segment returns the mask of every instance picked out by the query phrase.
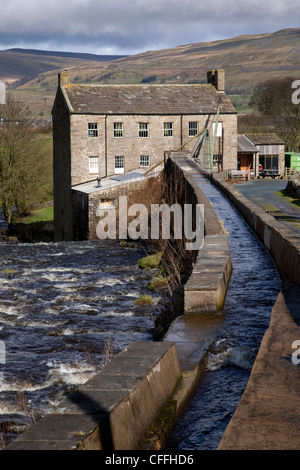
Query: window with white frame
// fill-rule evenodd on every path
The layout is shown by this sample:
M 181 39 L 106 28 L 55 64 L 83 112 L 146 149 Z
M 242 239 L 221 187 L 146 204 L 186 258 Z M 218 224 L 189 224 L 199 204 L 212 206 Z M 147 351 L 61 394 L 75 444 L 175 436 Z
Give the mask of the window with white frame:
M 141 155 L 140 158 L 140 167 L 149 167 L 150 165 L 150 156 L 146 155 Z
M 171 122 L 165 122 L 164 125 L 164 137 L 172 137 L 173 135 L 173 123 Z
M 198 134 L 198 122 L 189 122 L 189 135 L 190 137 L 194 136 Z
M 124 162 L 125 160 L 124 156 L 115 156 L 115 174 L 123 174 L 124 172 Z
M 89 159 L 89 173 L 95 174 L 97 173 L 98 175 L 99 171 L 99 157 L 97 156 L 90 156 Z
M 139 137 L 145 138 L 143 137 L 149 137 L 149 124 L 147 123 L 139 123 Z
M 114 125 L 114 137 L 117 138 L 122 138 L 124 134 L 123 122 L 115 122 Z
M 98 137 L 98 124 L 96 123 L 88 123 L 88 136 L 91 137 Z

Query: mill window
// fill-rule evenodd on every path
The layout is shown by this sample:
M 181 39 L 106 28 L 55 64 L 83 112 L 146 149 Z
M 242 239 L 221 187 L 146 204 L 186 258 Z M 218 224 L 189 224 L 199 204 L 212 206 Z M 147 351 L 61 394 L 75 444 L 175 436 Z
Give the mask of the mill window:
M 96 123 L 88 123 L 88 136 L 91 137 L 98 137 L 98 124 Z
M 114 123 L 114 137 L 117 138 L 122 138 L 124 134 L 123 123 L 121 122 L 118 122 Z
M 124 156 L 115 156 L 115 174 L 123 174 L 125 170 L 124 160 L 125 160 Z
M 89 173 L 93 173 L 93 174 L 97 173 L 98 175 L 99 171 L 99 157 L 95 156 L 91 157 L 89 157 Z
M 194 136 L 198 134 L 198 122 L 189 122 L 189 135 L 190 137 Z
M 164 123 L 164 137 L 173 137 L 173 123 L 171 122 L 168 122 Z
M 146 155 L 141 155 L 140 158 L 140 167 L 149 167 L 150 165 L 150 157 Z
M 139 137 L 144 138 L 149 137 L 149 124 L 147 123 L 139 123 Z

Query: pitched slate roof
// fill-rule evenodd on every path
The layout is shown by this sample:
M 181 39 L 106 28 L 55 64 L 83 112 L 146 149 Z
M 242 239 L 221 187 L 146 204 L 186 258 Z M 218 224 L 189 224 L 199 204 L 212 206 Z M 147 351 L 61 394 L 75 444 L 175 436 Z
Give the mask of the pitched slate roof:
M 247 133 L 246 136 L 252 141 L 254 145 L 273 145 L 284 144 L 284 141 L 280 138 L 278 137 L 276 133 L 252 133 L 254 134 Z
M 216 114 L 219 100 L 221 104 L 220 109 L 220 114 L 236 114 L 236 111 L 225 93 L 218 93 L 214 86 L 202 84 L 190 85 L 87 85 L 79 85 L 69 84 L 62 88 L 71 113 L 82 114 L 101 114 L 122 115 L 126 114 L 143 115 L 200 114 Z
M 257 153 L 258 151 L 257 147 L 243 134 L 237 136 L 237 143 L 238 153 Z

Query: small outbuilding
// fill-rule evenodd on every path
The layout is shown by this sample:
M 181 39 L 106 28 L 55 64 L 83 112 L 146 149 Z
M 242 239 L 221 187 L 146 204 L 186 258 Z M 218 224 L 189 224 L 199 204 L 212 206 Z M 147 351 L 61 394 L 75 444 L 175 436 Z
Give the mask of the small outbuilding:
M 247 134 L 238 135 L 238 169 L 253 173 L 255 177 L 259 176 L 259 173 L 269 171 L 273 171 L 281 176 L 284 176 L 285 161 L 285 142 L 275 133 L 245 133 Z

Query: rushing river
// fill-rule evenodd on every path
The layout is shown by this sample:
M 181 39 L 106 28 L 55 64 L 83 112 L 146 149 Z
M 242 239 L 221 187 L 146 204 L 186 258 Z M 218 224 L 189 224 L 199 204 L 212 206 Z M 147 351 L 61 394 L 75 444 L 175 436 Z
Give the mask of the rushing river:
M 0 364 L 0 426 L 15 430 L 17 425 L 24 426 L 28 420 L 33 421 L 47 412 L 75 387 L 87 380 L 101 368 L 107 359 L 107 355 L 117 353 L 134 340 L 151 341 L 159 294 L 149 291 L 148 285 L 155 273 L 142 271 L 137 265 L 137 260 L 146 254 L 138 244 L 134 247 L 121 247 L 116 241 L 100 241 L 93 242 L 18 244 L 0 243 L 0 340 L 5 349 L 5 363 Z M 153 299 L 154 306 L 134 306 L 135 299 L 150 292 Z
M 223 223 L 228 234 L 233 267 L 233 271 L 228 290 L 224 310 L 224 321 L 214 346 L 210 354 L 207 369 L 189 404 L 177 423 L 167 445 L 166 450 L 215 450 L 239 402 L 246 385 L 263 335 L 269 324 L 270 314 L 281 287 L 281 281 L 272 259 L 242 218 L 224 196 L 209 182 L 199 175 L 198 180 L 201 188 L 211 202 L 218 217 Z
M 134 301 L 141 295 L 149 292 L 148 285 L 154 274 L 141 271 L 137 266 L 138 259 L 145 254 L 141 248 L 123 248 L 113 241 L 23 244 L 0 243 L 0 344 L 5 346 L 5 364 L 0 363 L 0 424 L 15 431 L 18 424 L 23 430 L 28 419 L 32 421 L 49 411 L 72 389 L 87 380 L 103 366 L 108 351 L 118 352 L 134 340 L 151 341 L 159 294 L 153 294 L 154 306 L 142 307 L 134 306 Z M 281 286 L 280 278 L 269 255 L 236 211 L 215 187 L 199 176 L 199 184 L 212 203 L 215 211 L 228 233 L 233 266 L 233 271 L 224 308 L 224 322 L 210 355 L 207 369 L 185 411 L 178 421 L 165 450 L 215 450 L 237 406 L 247 382 L 260 342 L 269 322 L 271 310 Z

